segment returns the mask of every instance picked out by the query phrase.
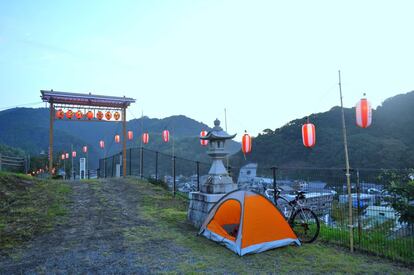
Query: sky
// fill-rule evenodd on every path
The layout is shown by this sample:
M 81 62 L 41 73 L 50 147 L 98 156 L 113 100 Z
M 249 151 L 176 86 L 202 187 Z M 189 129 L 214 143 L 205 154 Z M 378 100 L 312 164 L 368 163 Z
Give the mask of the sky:
M 414 90 L 414 42 L 412 14 L 414 1 L 245 1 L 241 0 L 229 1 L 73 1 L 0 1 L 0 109 L 20 105 L 40 107 L 40 89 L 132 97 L 137 100 L 128 113 L 129 119 L 140 117 L 142 111 L 146 116 L 158 118 L 181 114 L 212 126 L 215 117 L 224 122 L 224 108 L 227 110 L 228 132 L 238 134 L 239 139 L 244 130 L 255 136 L 266 128 L 277 129 L 293 119 L 304 117 L 312 113 L 324 112 L 339 104 L 338 85 L 338 70 L 341 70 L 344 106 L 351 107 L 366 93 L 373 106 L 378 106 L 388 97 Z

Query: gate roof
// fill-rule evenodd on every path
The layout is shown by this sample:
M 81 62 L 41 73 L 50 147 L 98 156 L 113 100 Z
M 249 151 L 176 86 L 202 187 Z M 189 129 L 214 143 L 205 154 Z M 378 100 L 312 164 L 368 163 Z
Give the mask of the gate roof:
M 41 97 L 43 101 L 55 104 L 81 105 L 86 106 L 110 107 L 115 108 L 127 108 L 130 104 L 135 102 L 135 99 L 131 98 L 123 97 L 108 96 L 88 94 L 61 92 L 50 90 L 41 90 Z

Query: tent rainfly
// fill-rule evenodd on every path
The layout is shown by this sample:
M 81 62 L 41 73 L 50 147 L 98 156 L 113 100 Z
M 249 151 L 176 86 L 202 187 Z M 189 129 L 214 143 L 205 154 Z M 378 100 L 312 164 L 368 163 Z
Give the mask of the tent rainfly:
M 241 256 L 251 253 L 259 253 L 267 250 L 292 244 L 300 245 L 300 242 L 286 220 L 273 204 L 263 196 L 257 193 L 250 191 L 235 190 L 226 195 L 213 206 L 202 226 L 199 233 L 207 238 L 224 245 L 229 249 Z

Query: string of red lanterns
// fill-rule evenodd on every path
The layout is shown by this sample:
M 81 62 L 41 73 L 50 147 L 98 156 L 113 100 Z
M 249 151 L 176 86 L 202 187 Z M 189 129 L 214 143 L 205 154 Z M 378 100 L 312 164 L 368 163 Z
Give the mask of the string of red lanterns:
M 60 109 L 58 110 L 57 110 L 55 115 L 57 119 L 61 120 L 65 118 L 65 117 L 70 120 L 75 117 L 76 119 L 80 120 L 85 118 L 89 120 L 93 120 L 95 118 L 98 120 L 102 120 L 105 116 L 105 119 L 109 121 L 113 118 L 117 121 L 121 118 L 121 116 L 120 112 L 116 111 L 113 113 L 110 111 L 105 112 L 105 114 L 101 111 L 96 112 L 96 116 L 93 111 L 85 111 L 85 113 L 84 113 L 80 110 L 79 110 L 75 112 L 70 109 L 69 108 L 66 112 L 61 109 Z

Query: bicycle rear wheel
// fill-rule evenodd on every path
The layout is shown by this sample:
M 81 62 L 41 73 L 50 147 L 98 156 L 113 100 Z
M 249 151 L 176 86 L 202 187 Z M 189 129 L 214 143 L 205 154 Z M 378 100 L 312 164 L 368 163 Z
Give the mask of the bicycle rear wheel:
M 314 212 L 308 208 L 299 208 L 294 214 L 291 219 L 289 223 L 297 236 L 301 242 L 306 243 L 311 243 L 316 240 L 319 234 L 320 228 L 320 224 L 318 218 Z

